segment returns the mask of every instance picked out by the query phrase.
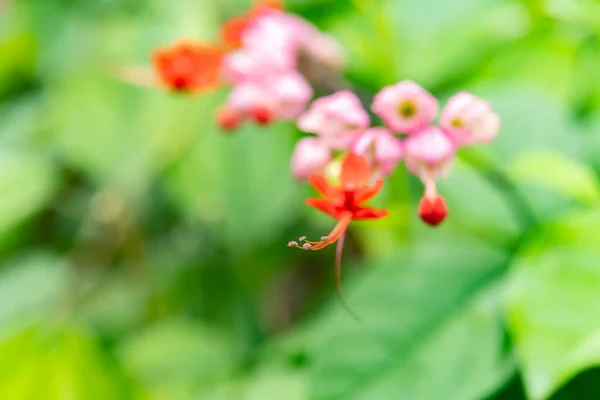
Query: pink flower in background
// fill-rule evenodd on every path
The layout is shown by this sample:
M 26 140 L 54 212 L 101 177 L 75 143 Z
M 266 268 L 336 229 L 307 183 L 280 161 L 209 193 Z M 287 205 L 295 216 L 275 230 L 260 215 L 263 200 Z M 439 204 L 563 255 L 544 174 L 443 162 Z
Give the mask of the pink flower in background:
M 382 176 L 388 176 L 393 172 L 401 160 L 404 152 L 402 141 L 390 133 L 387 129 L 380 127 L 375 127 L 366 130 L 359 136 L 353 146 L 353 151 L 357 154 L 366 156 L 376 171 Z
M 298 128 L 304 131 L 317 134 L 331 147 L 337 149 L 348 149 L 360 133 L 370 125 L 369 117 L 367 113 L 363 108 L 358 98 L 353 92 L 347 91 L 341 91 L 332 95 L 320 98 L 313 102 L 308 110 L 298 117 Z
M 291 162 L 292 168 L 292 173 L 295 178 L 301 180 L 305 180 L 314 174 L 323 173 L 326 167 L 332 159 L 332 156 L 330 148 L 318 138 L 312 137 L 306 137 L 299 140 L 297 143 L 293 153 Z
M 320 61 L 340 66 L 343 59 L 339 45 L 329 36 L 322 34 L 314 25 L 295 15 L 283 12 L 274 7 L 268 7 L 265 12 L 255 13 L 246 21 L 232 27 L 231 38 L 239 38 L 239 43 L 242 47 L 224 57 L 222 71 L 223 79 L 234 85 L 227 104 L 237 110 L 246 117 L 264 125 L 275 119 L 294 119 L 305 109 L 313 94 L 312 88 L 307 80 L 297 69 L 297 62 L 302 51 L 312 57 L 322 57 Z M 336 143 L 336 146 L 348 147 L 348 143 Z M 332 138 L 337 142 L 341 139 Z
M 257 50 L 250 50 L 245 48 L 226 54 L 223 60 L 221 71 L 224 80 L 232 84 L 238 84 L 250 80 L 261 81 L 267 81 L 273 76 L 288 73 L 296 70 L 292 67 L 293 63 L 294 54 L 280 53 L 276 52 L 266 55 Z
M 500 128 L 500 119 L 498 115 L 494 113 L 489 103 L 467 92 L 461 92 L 452 97 L 448 102 L 442 113 L 441 122 L 441 126 L 446 134 L 458 145 L 464 145 L 489 142 L 495 138 Z
M 274 119 L 294 119 L 305 109 L 312 95 L 312 89 L 299 73 L 292 72 L 288 74 L 275 77 L 268 82 L 263 83 L 252 81 L 245 82 L 235 86 L 230 93 L 227 104 L 248 118 L 252 119 L 261 124 L 267 124 Z
M 299 116 L 306 108 L 313 95 L 313 89 L 303 77 L 298 72 L 292 72 L 274 78 L 269 84 L 270 91 L 276 100 L 275 108 L 277 117 L 283 119 L 292 120 Z
M 375 96 L 372 108 L 373 112 L 381 118 L 388 128 L 395 132 L 408 134 L 416 132 L 423 128 L 430 123 L 438 112 L 438 101 L 427 91 L 412 81 L 403 81 L 395 85 L 385 87 Z

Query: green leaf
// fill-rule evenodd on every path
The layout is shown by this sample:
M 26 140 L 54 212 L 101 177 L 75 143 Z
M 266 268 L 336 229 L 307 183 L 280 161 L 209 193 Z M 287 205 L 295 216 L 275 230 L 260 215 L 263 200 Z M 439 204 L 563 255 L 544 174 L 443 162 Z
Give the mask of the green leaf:
M 291 125 L 282 122 L 268 129 L 248 126 L 238 132 L 234 138 L 220 133 L 212 123 L 202 131 L 194 145 L 168 177 L 167 184 L 173 200 L 189 215 L 213 226 L 225 241 L 236 248 L 244 248 L 256 243 L 263 243 L 276 237 L 290 222 L 303 204 L 298 195 L 300 187 L 291 177 L 289 162 L 294 143 L 294 131 Z
M 580 213 L 546 225 L 525 245 L 512 267 L 509 281 L 507 311 L 509 328 L 516 347 L 528 393 L 532 399 L 544 399 L 574 375 L 591 365 L 598 365 L 600 361 L 600 272 L 598 265 L 600 250 L 598 239 L 600 232 L 600 209 L 590 212 Z
M 134 389 L 119 366 L 112 359 L 102 352 L 97 343 L 89 336 L 75 329 L 33 326 L 0 342 L 0 397 L 5 399 L 36 400 L 41 398 L 49 400 L 61 400 L 66 398 L 95 400 L 116 399 L 134 399 L 138 398 Z
M 10 329 L 16 325 L 33 318 L 38 318 L 58 308 L 60 302 L 63 298 L 63 294 L 67 289 L 69 272 L 65 261 L 50 254 L 38 253 L 23 257 L 4 263 L 0 271 L 0 333 Z
M 566 157 L 555 151 L 528 152 L 516 159 L 508 168 L 509 175 L 516 181 L 546 187 L 563 196 L 589 206 L 597 203 L 600 199 L 600 186 L 593 170 L 586 165 Z
M 500 322 L 496 281 L 503 271 L 508 256 L 502 251 L 492 249 L 476 239 L 450 232 L 450 234 L 430 233 L 427 240 L 419 241 L 399 252 L 395 258 L 372 267 L 351 289 L 346 286 L 349 302 L 364 320 L 355 322 L 336 302 L 334 309 L 324 315 L 296 339 L 297 346 L 307 346 L 310 369 L 310 398 L 315 400 L 328 399 L 360 400 L 371 399 L 479 399 L 497 387 L 507 379 L 514 369 L 511 357 L 503 352 L 504 333 Z
M 3 193 L 0 197 L 0 234 L 14 227 L 43 208 L 55 192 L 57 180 L 53 166 L 44 160 L 30 155 L 9 153 L 2 153 L 0 157 L 0 193 Z
M 129 339 L 121 347 L 120 354 L 124 362 L 155 398 L 166 398 L 170 399 L 189 398 L 190 393 L 195 393 L 201 386 L 229 377 L 236 362 L 236 358 L 231 338 L 227 332 L 192 321 L 186 320 L 169 320 L 150 327 Z

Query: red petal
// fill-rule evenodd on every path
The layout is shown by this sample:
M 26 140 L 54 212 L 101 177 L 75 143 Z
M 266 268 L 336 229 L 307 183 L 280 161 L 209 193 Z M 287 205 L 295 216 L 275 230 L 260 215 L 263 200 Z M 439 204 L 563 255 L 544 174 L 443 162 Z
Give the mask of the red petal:
M 250 20 L 250 16 L 244 15 L 238 17 L 234 17 L 230 19 L 224 23 L 221 29 L 221 39 L 227 46 L 231 48 L 236 49 L 242 46 L 242 38 L 243 32 L 246 28 Z
M 327 199 L 336 198 L 339 193 L 339 189 L 329 184 L 326 178 L 322 175 L 315 174 L 309 177 L 309 181 L 312 186 L 317 190 L 317 192 Z
M 221 62 L 224 55 L 223 50 L 216 46 L 211 44 L 181 42 L 168 49 L 158 50 L 154 56 L 155 69 L 159 77 L 164 84 L 173 89 L 189 91 L 198 91 L 216 88 L 220 82 L 220 76 Z
M 378 179 L 373 186 L 366 186 L 360 189 L 356 192 L 354 196 L 354 200 L 355 204 L 359 204 L 363 203 L 367 201 L 376 195 L 381 189 L 383 185 L 383 181 L 380 179 Z
M 338 220 L 341 214 L 332 203 L 324 199 L 308 198 L 305 203 L 310 206 L 318 209 L 323 212 L 332 216 Z
M 364 157 L 351 152 L 344 157 L 342 163 L 340 180 L 342 188 L 346 189 L 355 190 L 361 188 L 367 184 L 369 179 L 369 165 L 368 160 Z
M 378 210 L 368 207 L 363 207 L 354 213 L 353 218 L 356 220 L 363 220 L 378 219 L 387 216 L 387 210 L 383 209 Z
M 277 0 L 256 0 L 255 4 L 250 13 L 253 17 L 256 16 L 260 16 L 268 13 L 274 11 L 284 11 L 284 6 L 282 2 Z

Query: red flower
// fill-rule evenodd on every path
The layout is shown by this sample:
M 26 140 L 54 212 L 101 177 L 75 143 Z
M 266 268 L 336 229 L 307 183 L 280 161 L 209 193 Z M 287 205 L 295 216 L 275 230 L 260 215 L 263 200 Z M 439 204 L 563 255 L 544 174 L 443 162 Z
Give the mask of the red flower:
M 252 10 L 243 15 L 231 18 L 224 24 L 221 30 L 221 36 L 222 40 L 229 48 L 236 49 L 242 47 L 242 36 L 245 29 L 252 21 L 256 17 L 275 10 L 283 10 L 283 4 L 277 0 L 258 0 L 255 4 Z
M 190 92 L 195 92 L 209 90 L 217 88 L 220 83 L 220 78 L 221 62 L 224 55 L 224 51 L 218 47 L 210 44 L 195 43 L 187 42 L 181 42 L 169 48 L 156 51 L 154 55 L 155 70 L 161 82 L 172 90 Z
M 373 185 L 369 185 L 370 172 L 367 158 L 349 152 L 342 161 L 340 180 L 340 186 L 335 186 L 330 184 L 323 175 L 314 175 L 310 177 L 310 182 L 324 198 L 311 198 L 306 200 L 306 204 L 316 208 L 334 217 L 338 222 L 334 228 L 328 236 L 323 236 L 320 241 L 309 241 L 304 237 L 300 238 L 301 246 L 295 241 L 289 242 L 288 246 L 314 251 L 322 249 L 337 242 L 335 274 L 336 278 L 336 289 L 341 302 L 345 305 L 340 288 L 341 264 L 341 255 L 345 233 L 352 220 L 365 220 L 385 217 L 387 213 L 386 209 L 376 210 L 363 204 L 377 194 L 383 185 L 383 181 L 379 179 Z

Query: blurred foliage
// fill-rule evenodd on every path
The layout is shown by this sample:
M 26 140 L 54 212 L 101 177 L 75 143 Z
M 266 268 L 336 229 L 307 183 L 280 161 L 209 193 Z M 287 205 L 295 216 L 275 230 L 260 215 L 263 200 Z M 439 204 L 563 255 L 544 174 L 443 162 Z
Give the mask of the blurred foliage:
M 332 250 L 309 254 L 286 249 L 287 241 L 303 234 L 318 237 L 328 231 L 333 222 L 302 205 L 308 188 L 291 180 L 288 163 L 295 140 L 301 135 L 292 124 L 279 123 L 267 129 L 246 127 L 232 137 L 220 134 L 211 117 L 226 91 L 191 98 L 128 85 L 113 77 L 114 67 L 147 63 L 153 49 L 183 36 L 213 40 L 223 19 L 242 12 L 251 4 L 245 0 L 101 0 L 0 0 L 0 398 L 5 399 L 205 399 L 244 400 L 457 399 L 598 399 L 600 348 L 600 180 L 600 3 L 594 0 L 451 0 L 440 2 L 405 0 L 288 0 L 285 5 L 336 36 L 348 51 L 348 79 L 366 96 L 397 80 L 414 79 L 442 98 L 465 89 L 488 99 L 502 117 L 503 128 L 496 143 L 462 151 L 450 178 L 440 184 L 450 206 L 450 219 L 436 231 L 425 227 L 415 218 L 421 186 L 400 167 L 376 202 L 390 210 L 389 219 L 352 225 L 345 253 L 344 287 L 349 301 L 363 319 L 357 323 L 342 309 L 333 294 Z

